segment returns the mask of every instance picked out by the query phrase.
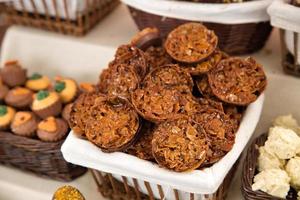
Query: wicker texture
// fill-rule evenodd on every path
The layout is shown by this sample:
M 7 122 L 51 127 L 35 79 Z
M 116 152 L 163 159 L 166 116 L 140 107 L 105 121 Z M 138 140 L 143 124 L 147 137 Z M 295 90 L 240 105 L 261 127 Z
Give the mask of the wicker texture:
M 92 174 L 100 192 L 104 197 L 114 200 L 154 200 L 155 198 L 153 194 L 153 189 L 150 183 L 144 180 L 144 185 L 147 190 L 147 194 L 143 194 L 140 190 L 140 187 L 137 179 L 128 177 L 122 176 L 122 182 L 115 179 L 112 174 L 101 172 L 96 170 L 92 170 Z M 217 191 L 213 194 L 205 194 L 201 195 L 201 200 L 225 200 L 232 180 L 236 171 L 239 161 L 237 161 L 225 178 L 223 182 Z M 175 200 L 191 200 L 198 199 L 194 193 L 189 194 L 190 199 L 184 199 L 180 198 L 179 191 L 175 189 L 173 189 Z M 156 185 L 156 188 L 159 192 L 160 198 L 158 199 L 165 200 L 165 194 L 161 185 Z M 130 178 L 134 184 L 134 187 L 132 187 L 127 183 Z
M 26 138 L 21 136 L 18 136 L 8 132 L 0 132 L 0 163 L 7 165 L 16 167 L 26 171 L 29 171 L 41 176 L 63 181 L 70 181 L 85 173 L 86 169 L 66 162 L 64 159 L 60 150 L 63 141 L 52 143 L 48 143 L 35 139 Z
M 5 8 L 7 20 L 8 24 L 17 24 L 27 26 L 35 27 L 47 30 L 69 35 L 82 36 L 90 30 L 103 18 L 118 5 L 119 1 L 117 0 L 85 0 L 85 9 L 82 13 L 76 12 L 76 20 L 71 20 L 69 16 L 69 12 L 66 0 L 51 0 L 52 4 L 48 3 L 44 0 L 31 0 L 30 2 L 33 9 L 33 14 L 27 11 L 24 5 L 24 0 L 19 0 L 23 8 L 23 11 L 18 11 L 14 6 L 13 2 L 7 3 Z M 42 1 L 45 10 L 45 14 L 40 14 L 37 9 L 35 1 Z M 63 1 L 64 7 L 64 13 L 60 14 L 58 11 L 57 2 L 59 1 Z M 55 18 L 49 15 L 49 7 L 54 8 L 56 14 Z M 65 20 L 60 16 L 66 16 Z
M 254 141 L 247 151 L 247 154 L 244 163 L 242 173 L 242 193 L 245 199 L 248 200 L 283 200 L 280 198 L 278 198 L 261 191 L 253 191 L 252 188 L 253 180 L 255 175 L 258 157 L 259 155 L 259 147 L 264 145 L 264 144 L 267 139 L 267 134 L 263 134 Z
M 298 58 L 299 49 L 298 42 L 300 37 L 300 33 L 293 32 L 293 45 L 294 47 L 293 52 L 289 52 L 289 51 L 286 44 L 285 39 L 286 30 L 280 29 L 280 36 L 282 59 L 282 65 L 285 73 L 296 76 L 300 77 L 300 64 L 296 58 Z
M 269 22 L 262 22 L 258 23 L 237 24 L 233 25 L 214 23 L 202 23 L 208 28 L 214 30 L 219 38 L 219 47 L 224 51 L 230 54 L 235 55 L 252 53 L 259 50 L 263 47 L 271 32 L 272 28 Z M 155 27 L 159 28 L 164 38 L 167 34 L 176 27 L 180 25 L 188 22 L 189 21 L 178 19 L 165 17 L 156 15 L 139 10 L 128 6 L 132 17 L 140 30 L 147 27 Z

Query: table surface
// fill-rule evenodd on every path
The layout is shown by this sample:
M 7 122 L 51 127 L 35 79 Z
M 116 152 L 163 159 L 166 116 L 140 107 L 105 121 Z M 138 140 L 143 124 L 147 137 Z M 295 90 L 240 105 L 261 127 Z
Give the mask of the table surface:
M 258 135 L 267 131 L 271 123 L 272 119 L 279 115 L 292 113 L 300 122 L 300 101 L 296 101 L 300 98 L 300 80 L 291 76 L 284 75 L 280 63 L 280 48 L 278 30 L 274 30 L 272 35 L 265 48 L 259 52 L 252 55 L 264 66 L 267 74 L 269 83 L 266 93 L 266 98 L 261 118 L 256 130 L 253 138 Z M 49 200 L 56 189 L 61 186 L 67 184 L 72 185 L 80 189 L 85 196 L 87 200 L 100 200 L 105 199 L 98 194 L 90 172 L 72 182 L 65 183 L 37 177 L 34 175 L 20 171 L 16 169 L 0 166 L 0 199 L 11 200 L 35 199 L 40 200 Z M 121 5 L 97 26 L 86 36 L 82 38 L 71 37 L 34 29 L 22 27 L 12 27 L 10 31 L 17 33 L 39 35 L 43 35 L 43 37 L 66 41 L 78 42 L 85 45 L 106 47 L 104 48 L 112 55 L 114 49 L 121 44 L 127 43 L 132 36 L 137 30 L 125 7 Z M 238 200 L 242 199 L 240 188 L 240 182 L 241 166 L 240 166 L 232 183 L 228 198 L 231 200 Z M 98 52 L 99 55 L 108 52 Z

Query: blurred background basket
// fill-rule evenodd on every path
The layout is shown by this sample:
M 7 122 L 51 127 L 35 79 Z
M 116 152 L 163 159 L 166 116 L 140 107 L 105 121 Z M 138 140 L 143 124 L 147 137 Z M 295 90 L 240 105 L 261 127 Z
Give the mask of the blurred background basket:
M 60 150 L 63 141 L 56 142 L 52 143 L 43 142 L 39 140 L 18 136 L 8 132 L 0 132 L 0 163 L 6 165 L 16 167 L 23 170 L 32 172 L 37 175 L 50 178 L 62 181 L 70 181 L 82 175 L 87 171 L 86 168 L 74 165 L 65 161 L 62 154 Z
M 109 13 L 118 5 L 119 1 L 117 0 L 76 0 L 80 5 L 81 3 L 80 9 L 76 10 L 68 4 L 75 3 L 75 0 L 71 1 L 63 0 L 16 0 L 5 4 L 5 11 L 7 19 L 8 24 L 17 24 L 27 26 L 35 27 L 64 34 L 70 35 L 81 36 L 85 34 L 89 31 L 102 19 Z M 73 8 L 72 10 L 69 8 Z
M 264 145 L 264 144 L 267 139 L 267 134 L 262 134 L 262 135 L 255 139 L 254 141 L 249 148 L 248 148 L 246 157 L 243 165 L 242 176 L 242 186 L 241 190 L 243 195 L 246 200 L 283 200 L 283 199 L 276 197 L 270 195 L 262 191 L 253 191 L 252 188 L 253 180 L 256 172 L 256 168 L 259 154 L 259 147 Z
M 219 47 L 224 51 L 232 55 L 247 54 L 255 52 L 261 49 L 265 44 L 271 32 L 272 28 L 269 21 L 264 22 L 253 23 L 235 24 L 228 24 L 214 23 L 202 22 L 208 28 L 214 30 L 219 38 Z M 163 16 L 157 15 L 140 10 L 128 5 L 129 10 L 131 15 L 139 29 L 142 29 L 146 27 L 156 27 L 160 29 L 163 36 L 166 36 L 170 31 L 176 27 L 190 21 L 175 18 L 171 18 Z
M 188 199 L 180 195 L 182 192 L 187 193 L 173 188 L 171 191 L 164 191 L 162 186 L 157 184 L 155 188 L 153 188 L 153 184 L 143 180 L 144 185 L 139 185 L 140 181 L 134 178 L 122 176 L 120 181 L 116 179 L 113 174 L 103 172 L 95 170 L 91 170 L 94 179 L 97 185 L 99 191 L 104 197 L 115 200 L 142 200 L 146 199 L 153 200 L 157 199 L 154 195 L 154 190 L 159 192 L 160 200 L 172 199 L 177 200 L 194 200 L 198 199 L 205 200 L 225 200 L 232 180 L 236 171 L 238 166 L 239 159 L 233 166 L 216 192 L 212 194 L 201 194 L 188 193 Z M 141 188 L 146 188 L 147 193 L 142 192 Z M 172 192 L 172 198 L 167 198 L 168 195 L 169 197 Z

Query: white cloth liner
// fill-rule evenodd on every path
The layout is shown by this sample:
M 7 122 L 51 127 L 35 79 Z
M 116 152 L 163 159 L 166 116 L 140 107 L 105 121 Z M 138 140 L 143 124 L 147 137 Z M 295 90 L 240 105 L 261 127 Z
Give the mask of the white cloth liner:
M 201 3 L 181 1 L 159 0 L 122 0 L 122 2 L 135 8 L 150 13 L 163 16 L 188 20 L 195 21 L 210 22 L 228 24 L 255 23 L 259 22 L 268 21 L 269 17 L 266 11 L 267 7 L 271 4 L 273 0 L 259 0 L 241 3 L 221 4 L 217 4 Z
M 68 9 L 69 18 L 73 20 L 75 20 L 77 15 L 75 14 L 82 12 L 83 12 L 86 7 L 85 0 L 66 0 L 67 9 Z M 62 0 L 57 0 L 57 7 L 58 13 L 61 18 L 66 18 L 66 16 L 64 6 L 64 1 Z M 37 10 L 39 14 L 45 14 L 45 9 L 42 0 L 34 0 L 35 5 Z M 55 8 L 54 8 L 52 0 L 45 0 L 46 4 L 49 11 L 48 11 L 50 16 L 56 16 Z M 30 0 L 23 0 L 24 4 L 24 6 L 28 12 L 33 12 L 34 10 Z M 10 0 L 13 1 L 14 5 L 17 10 L 23 10 L 20 0 Z
M 299 33 L 298 34 L 300 39 L 300 8 L 289 4 L 286 0 L 275 0 L 270 6 L 267 10 L 270 16 L 271 20 L 271 24 L 276 27 L 287 30 L 286 32 L 285 41 L 288 49 L 293 55 L 294 53 L 294 49 L 293 32 Z M 298 57 L 297 59 L 300 64 L 300 40 L 299 38 L 298 45 Z
M 215 192 L 223 181 L 224 178 L 238 158 L 252 135 L 259 120 L 264 100 L 264 95 L 261 95 L 256 101 L 248 106 L 237 134 L 235 144 L 232 150 L 222 159 L 211 167 L 203 170 L 196 170 L 186 173 L 177 173 L 159 167 L 155 164 L 121 152 L 109 153 L 104 153 L 97 147 L 88 141 L 78 138 L 71 132 L 62 147 L 62 152 L 65 159 L 69 162 L 79 165 L 118 175 L 137 178 L 140 182 L 140 186 L 144 184 L 140 181 L 150 181 L 152 188 L 156 188 L 155 184 L 160 184 L 163 186 L 170 186 L 181 191 L 180 195 L 185 194 L 181 192 L 191 192 L 197 194 L 211 194 Z M 154 191 L 156 197 L 159 197 L 159 193 Z M 164 188 L 165 191 L 170 188 Z

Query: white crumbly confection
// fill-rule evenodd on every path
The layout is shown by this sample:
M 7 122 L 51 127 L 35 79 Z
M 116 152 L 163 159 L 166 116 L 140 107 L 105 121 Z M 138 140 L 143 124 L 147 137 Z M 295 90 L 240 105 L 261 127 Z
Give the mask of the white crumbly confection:
M 287 196 L 289 189 L 290 191 L 290 187 L 289 183 L 290 179 L 288 175 L 284 170 L 278 169 L 268 169 L 270 170 L 265 170 L 257 174 L 254 178 L 254 183 L 252 186 L 253 191 L 259 190 L 263 191 L 269 194 L 277 197 L 284 198 Z
M 286 167 L 286 171 L 291 179 L 291 186 L 297 189 L 300 189 L 300 157 L 295 157 L 291 159 L 290 159 L 287 164 Z
M 284 169 L 285 163 L 286 163 L 285 160 L 281 159 L 280 159 L 275 155 L 270 153 L 265 150 L 265 147 L 260 147 L 259 149 L 258 166 L 258 170 L 261 171 L 269 169 Z
M 294 130 L 300 137 L 300 128 L 298 123 L 296 119 L 290 114 L 289 115 L 285 115 L 279 116 L 273 121 L 273 125 L 276 126 L 278 126 Z
M 282 127 L 277 126 L 270 128 L 269 135 L 267 140 L 265 143 L 265 150 L 271 154 L 277 155 L 276 156 L 280 159 L 289 159 L 293 157 L 298 153 L 300 153 L 300 138 L 293 130 L 284 128 Z

